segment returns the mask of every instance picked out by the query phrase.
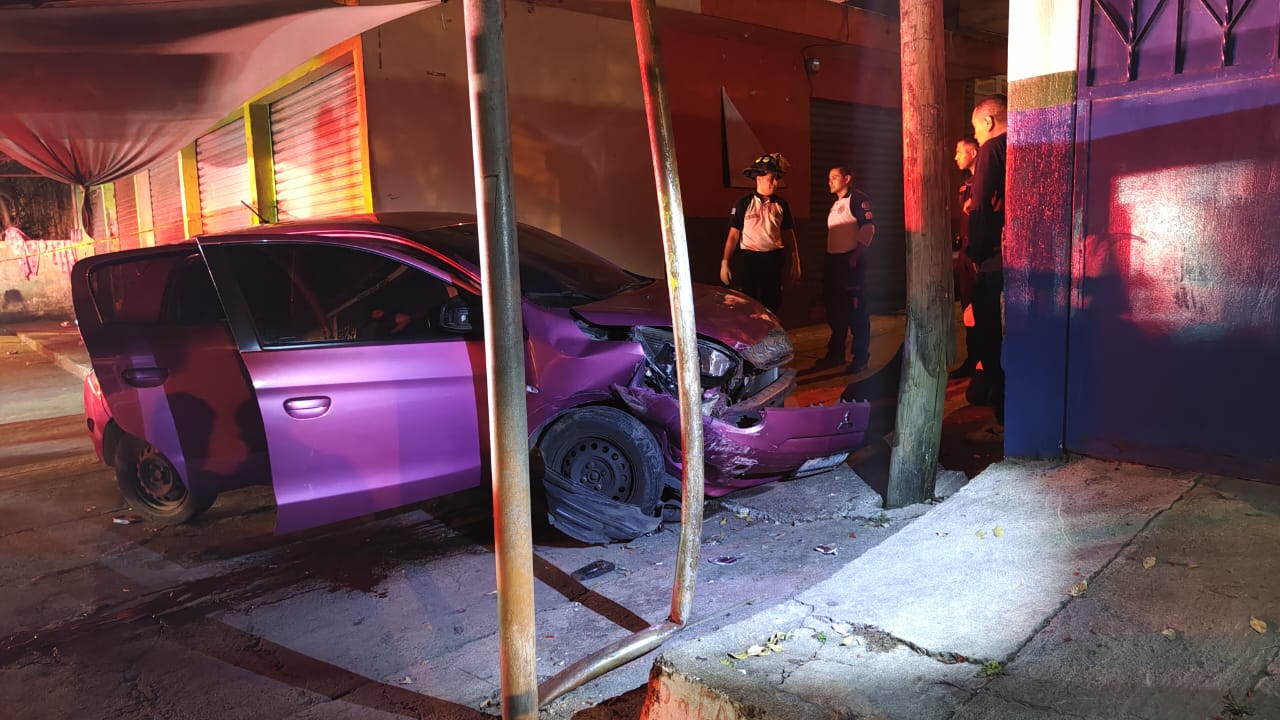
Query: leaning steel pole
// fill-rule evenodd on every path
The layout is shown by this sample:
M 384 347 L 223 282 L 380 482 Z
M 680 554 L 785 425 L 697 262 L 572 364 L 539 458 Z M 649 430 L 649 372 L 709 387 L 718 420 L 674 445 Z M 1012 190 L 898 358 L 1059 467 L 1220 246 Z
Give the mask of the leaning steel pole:
M 942 11 L 942 0 L 902 0 L 900 15 L 901 71 L 903 119 L 904 206 L 907 237 L 907 329 L 895 435 L 886 503 L 891 508 L 924 501 L 933 493 L 941 434 L 947 375 L 948 336 L 952 331 L 952 282 L 944 146 L 943 140 L 945 81 Z
M 669 102 L 663 75 L 654 20 L 654 0 L 631 0 L 632 11 L 654 168 L 666 262 L 669 300 L 672 312 L 682 428 L 683 471 L 682 486 L 682 523 L 679 537 L 671 609 L 667 620 L 617 641 L 576 662 L 544 682 L 539 690 L 542 705 L 610 670 L 652 651 L 686 626 L 690 614 L 700 545 L 704 496 L 703 432 L 701 409 L 701 382 L 697 351 L 690 269 Z
M 486 360 L 488 409 L 495 522 L 495 547 L 498 599 L 500 677 L 503 719 L 537 718 L 537 691 L 528 435 L 517 244 L 505 66 L 502 0 L 464 0 L 475 184 L 480 241 Z
M 655 0 L 631 0 L 632 11 L 660 213 L 677 363 L 683 453 L 682 502 L 682 523 L 677 556 L 670 620 L 677 625 L 686 625 L 690 613 L 701 539 L 704 481 L 701 387 L 691 277 L 670 107 L 654 20 Z

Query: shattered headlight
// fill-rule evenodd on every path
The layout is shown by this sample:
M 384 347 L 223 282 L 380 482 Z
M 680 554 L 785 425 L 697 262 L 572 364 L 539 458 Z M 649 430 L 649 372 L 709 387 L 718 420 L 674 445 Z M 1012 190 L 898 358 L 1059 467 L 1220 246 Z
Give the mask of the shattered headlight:
M 674 349 L 674 336 L 672 330 L 639 326 L 635 331 L 636 340 L 641 344 L 648 360 L 649 372 L 666 391 L 675 393 L 677 372 Z M 727 348 L 711 340 L 699 337 L 698 343 L 699 367 L 703 388 L 718 386 L 737 372 L 739 361 L 737 355 Z
M 698 348 L 701 374 L 704 378 L 721 379 L 732 373 L 736 366 L 735 360 L 727 352 L 716 347 L 707 341 L 699 341 Z

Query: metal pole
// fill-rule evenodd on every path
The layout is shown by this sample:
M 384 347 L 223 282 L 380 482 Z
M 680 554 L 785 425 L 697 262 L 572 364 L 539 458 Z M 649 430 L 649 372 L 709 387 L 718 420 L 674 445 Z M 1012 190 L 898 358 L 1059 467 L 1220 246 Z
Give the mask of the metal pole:
M 660 212 L 676 353 L 683 446 L 682 519 L 670 620 L 679 625 L 686 624 L 691 608 L 694 584 L 699 556 L 704 496 L 703 430 L 701 407 L 701 386 L 690 270 L 669 100 L 666 88 L 654 19 L 654 0 L 631 0 L 632 10 Z
M 537 718 L 536 660 L 527 412 L 517 244 L 505 68 L 502 0 L 464 0 L 475 184 L 480 241 L 495 530 L 495 547 L 498 600 L 500 675 L 503 719 Z
M 895 437 L 885 502 L 890 508 L 925 501 L 933 493 L 940 442 L 947 376 L 948 337 L 953 333 L 950 237 L 946 200 L 948 195 L 943 137 L 945 85 L 942 13 L 943 0 L 911 0 L 900 3 L 901 71 L 903 122 L 904 204 L 907 239 L 907 331 Z
M 608 671 L 641 656 L 659 646 L 687 624 L 691 609 L 700 545 L 704 495 L 703 431 L 701 408 L 701 385 L 689 262 L 670 111 L 654 22 L 654 0 L 631 0 L 632 10 L 660 212 L 677 362 L 683 450 L 682 515 L 671 610 L 668 621 L 622 639 L 578 661 L 543 683 L 539 690 L 540 702 L 544 704 Z

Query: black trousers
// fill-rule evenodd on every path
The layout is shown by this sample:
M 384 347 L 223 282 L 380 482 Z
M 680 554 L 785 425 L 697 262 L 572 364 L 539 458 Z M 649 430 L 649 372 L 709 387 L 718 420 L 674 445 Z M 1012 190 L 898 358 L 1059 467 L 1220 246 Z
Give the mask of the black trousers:
M 763 252 L 740 250 L 733 255 L 737 266 L 733 274 L 736 288 L 759 301 L 770 311 L 777 315 L 781 305 L 781 289 L 784 258 L 782 250 Z
M 977 359 L 983 364 L 983 371 L 990 388 L 988 397 L 995 412 L 997 422 L 1004 423 L 1004 394 L 1005 378 L 1001 362 L 1003 332 L 1000 305 L 1003 282 L 1003 271 L 979 272 L 972 291 L 972 303 L 974 315 L 974 327 L 969 330 L 973 338 L 972 347 L 977 353 Z
M 823 295 L 830 335 L 827 352 L 828 357 L 843 359 L 846 339 L 851 337 L 851 352 L 853 361 L 857 362 L 869 360 L 870 315 L 862 296 L 865 283 L 866 262 L 859 262 L 850 268 L 851 252 L 845 253 L 827 253 L 824 262 L 824 274 Z

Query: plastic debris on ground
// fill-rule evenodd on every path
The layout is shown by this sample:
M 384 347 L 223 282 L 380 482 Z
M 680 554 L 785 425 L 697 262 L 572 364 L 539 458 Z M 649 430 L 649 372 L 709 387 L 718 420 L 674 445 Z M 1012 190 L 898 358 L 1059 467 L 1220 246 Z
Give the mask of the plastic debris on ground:
M 712 564 L 726 566 L 735 564 L 743 558 L 740 556 L 718 556 L 720 557 L 711 558 L 707 561 Z
M 571 575 L 574 579 L 579 581 L 592 579 L 614 571 L 616 566 L 611 562 L 604 560 L 597 560 L 574 571 Z

